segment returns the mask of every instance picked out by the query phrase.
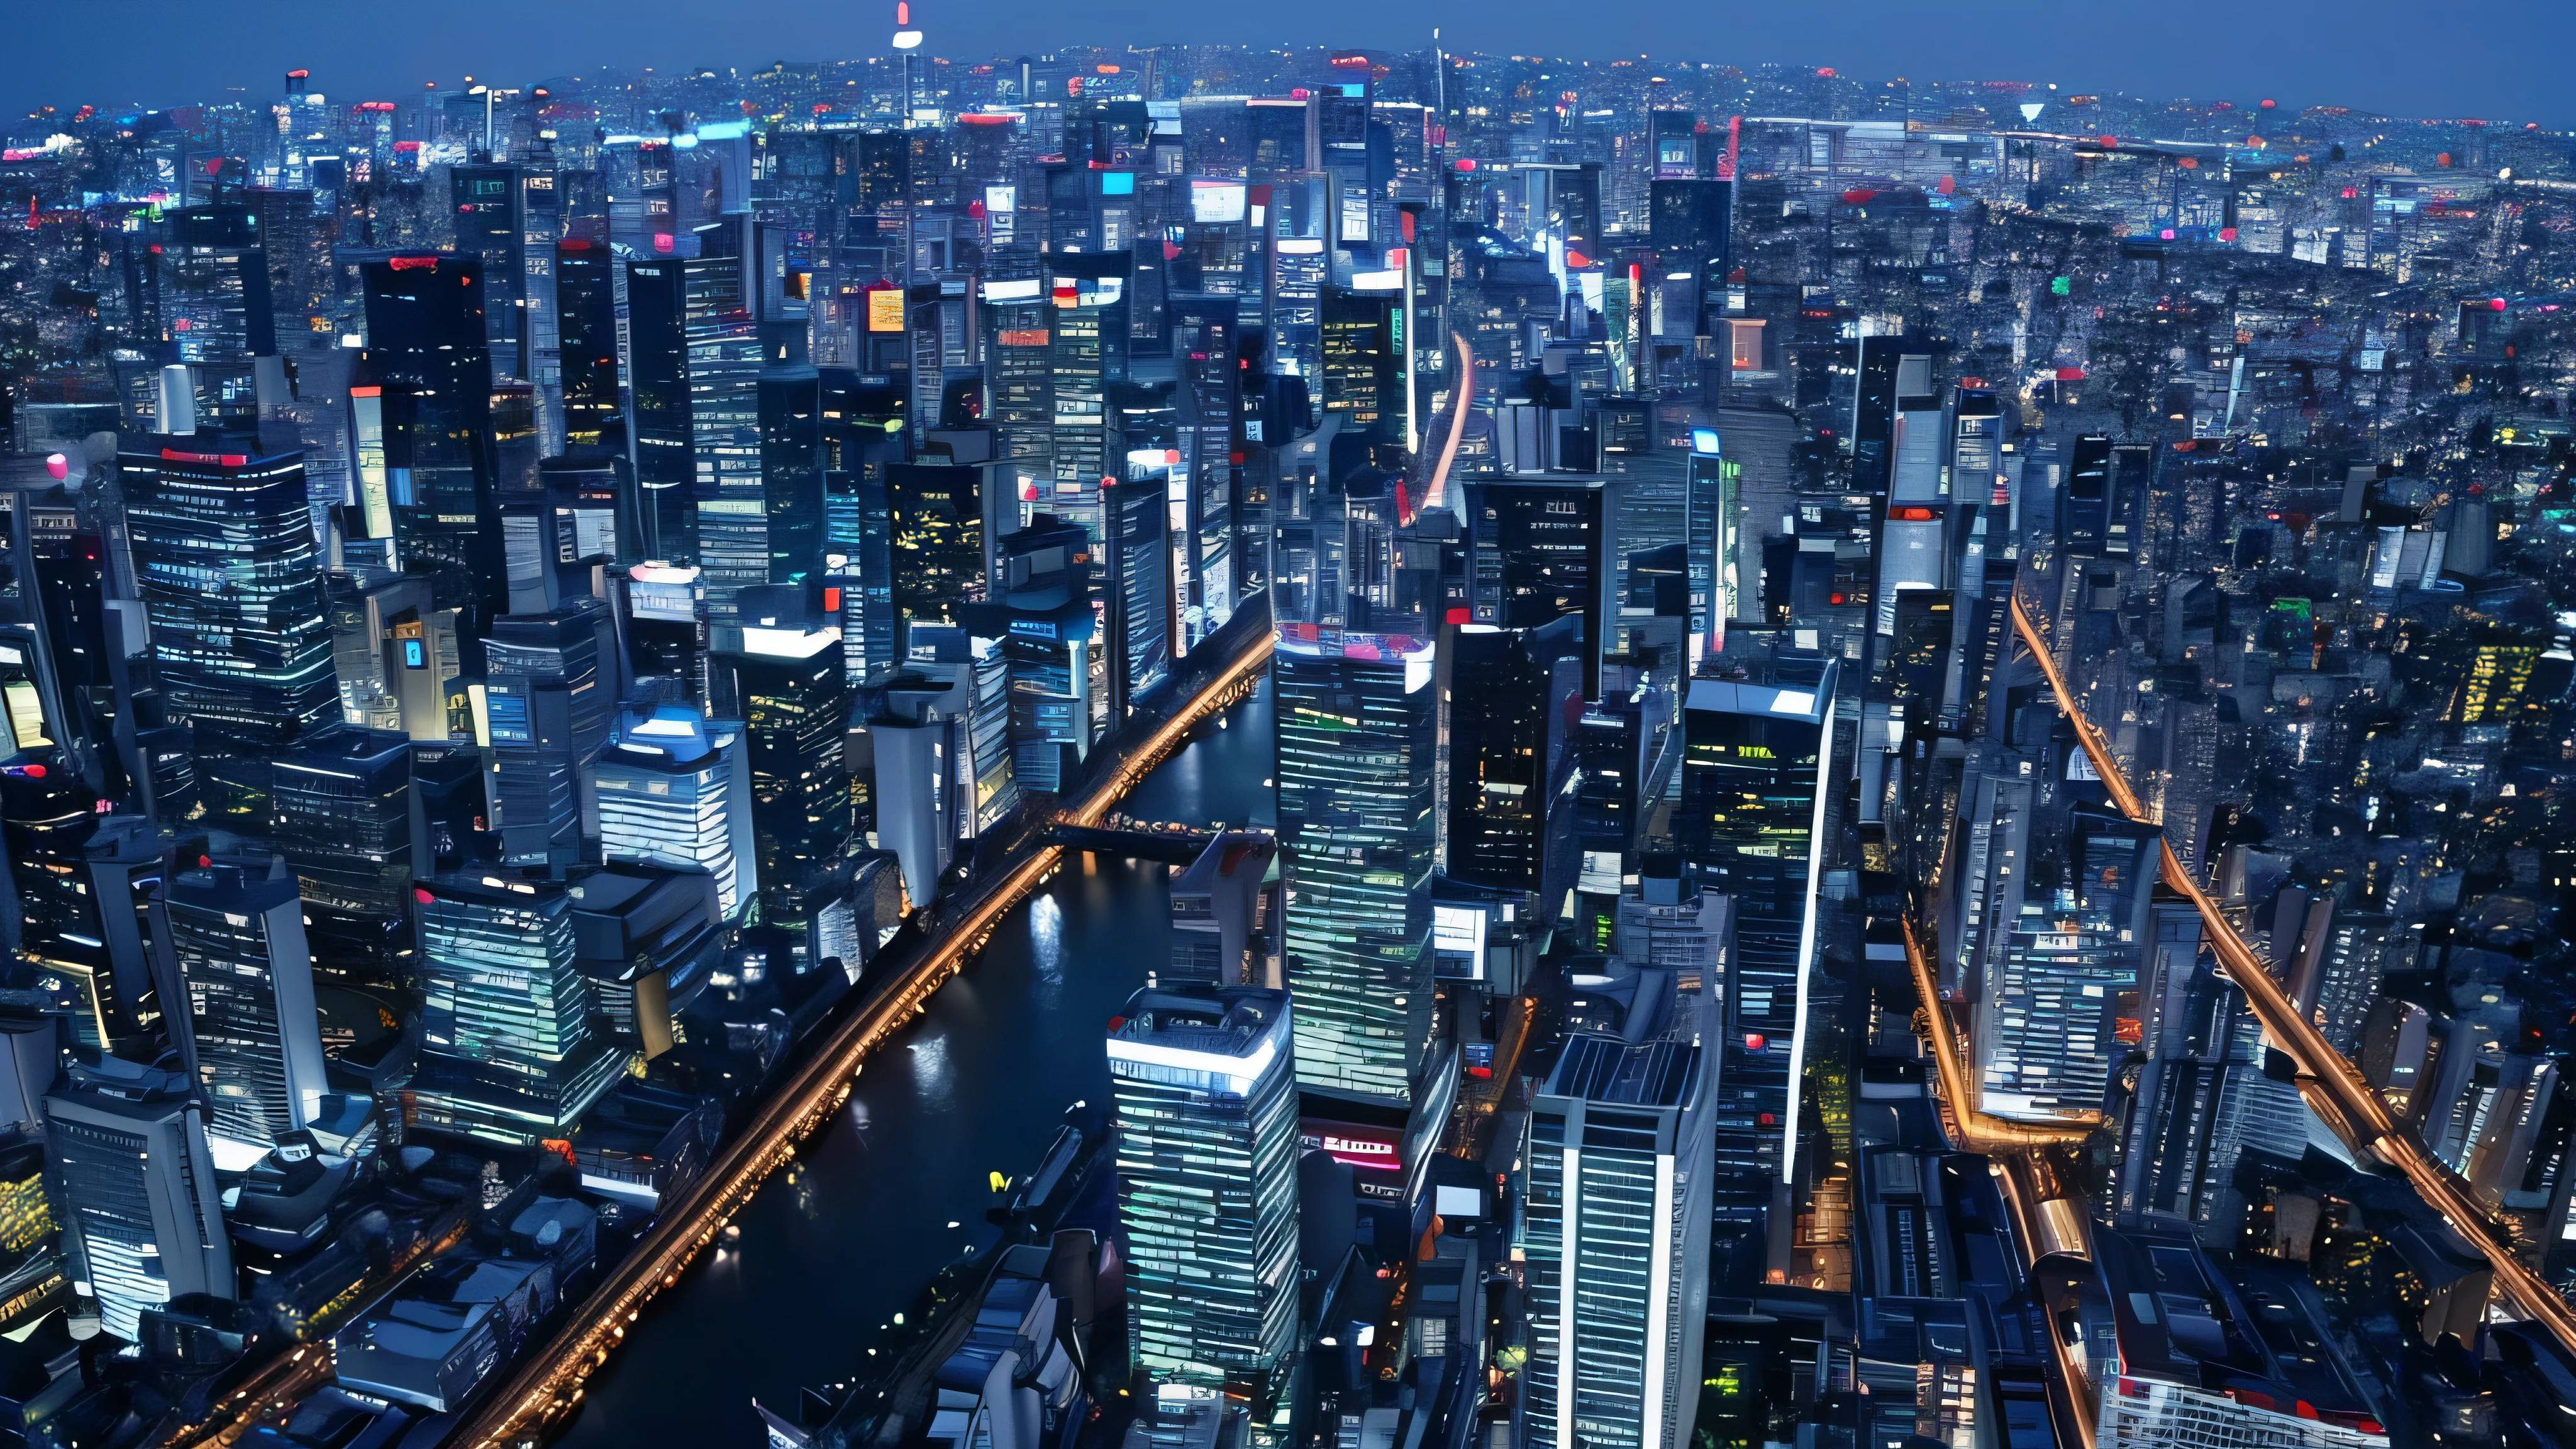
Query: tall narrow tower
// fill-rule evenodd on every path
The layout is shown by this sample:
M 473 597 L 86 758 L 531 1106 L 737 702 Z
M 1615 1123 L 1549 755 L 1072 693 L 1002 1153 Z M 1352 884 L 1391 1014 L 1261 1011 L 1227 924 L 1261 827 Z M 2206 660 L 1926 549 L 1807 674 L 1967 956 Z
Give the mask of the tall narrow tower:
M 923 33 L 913 25 L 909 0 L 897 0 L 895 11 L 896 30 L 891 42 L 894 49 L 900 53 L 903 65 L 903 113 L 901 119 L 902 128 L 908 129 L 916 124 L 915 115 L 919 99 L 919 49 L 924 41 Z

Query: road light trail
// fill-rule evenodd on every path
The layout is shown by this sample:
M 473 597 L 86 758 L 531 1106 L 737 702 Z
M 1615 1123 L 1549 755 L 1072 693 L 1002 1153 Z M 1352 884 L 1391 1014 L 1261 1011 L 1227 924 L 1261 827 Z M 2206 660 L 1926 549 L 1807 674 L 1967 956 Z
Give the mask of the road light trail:
M 929 997 L 962 967 L 1000 922 L 1053 874 L 1064 852 L 1042 845 L 982 893 L 900 980 L 882 989 L 755 1116 L 745 1129 L 581 1305 L 554 1338 L 448 1440 L 480 1449 L 535 1445 L 580 1402 L 586 1377 L 602 1365 L 653 1294 L 671 1285 L 774 1169 L 793 1159 L 796 1143 L 828 1119 L 849 1096 L 855 1075 L 867 1057 L 924 1011 Z M 1263 628 L 1195 696 L 1061 813 L 1065 823 L 1094 826 L 1205 719 L 1249 694 L 1272 650 L 1272 633 Z
M 1960 1151 L 1981 1154 L 2016 1152 L 2081 1142 L 2101 1125 L 2098 1113 L 2054 1123 L 2016 1121 L 1987 1114 L 1981 1109 L 1974 1084 L 1928 962 L 1920 946 L 1910 917 L 1901 921 L 1906 955 L 1924 1019 L 1922 1031 L 1932 1046 L 1943 1099 L 1948 1105 L 1956 1145 Z
M 2030 1160 L 2043 1149 L 2079 1144 L 2099 1126 L 2098 1115 L 2086 1122 L 2032 1123 L 1995 1117 L 1982 1111 L 1934 976 L 1909 916 L 1900 917 L 1905 953 L 1920 1001 L 1920 1030 L 1931 1044 L 1953 1144 L 1959 1151 L 1989 1156 L 1996 1166 L 1997 1186 L 2010 1216 L 2028 1271 L 2046 1251 L 2042 1238 L 2043 1207 L 2026 1179 L 2033 1176 Z M 2095 1449 L 2095 1411 L 2086 1368 L 2076 1360 L 2053 1319 L 2046 1329 L 2064 1393 L 2063 1411 L 2081 1449 Z
M 2192 901 L 2230 981 L 2242 991 L 2268 1036 L 2303 1067 L 2334 1112 L 2320 1115 L 2358 1152 L 2373 1154 L 2398 1169 L 2434 1209 L 2490 1262 L 2497 1291 L 2548 1328 L 2571 1353 L 2576 1353 L 2576 1309 L 2520 1261 L 2481 1203 L 2392 1116 L 2384 1100 L 2295 1006 L 2272 975 L 2181 862 L 2159 831 L 2162 879 Z M 2092 765 L 2119 808 L 2134 822 L 2153 824 L 2098 730 L 2080 708 L 2018 594 L 2010 601 L 2013 627 L 2042 671 Z
M 290 1406 L 336 1375 L 336 1356 L 330 1335 L 316 1336 L 253 1373 L 238 1389 L 213 1405 L 203 1421 L 158 1429 L 152 1442 L 181 1449 L 231 1445 L 268 1412 Z M 421 1239 L 392 1263 L 388 1272 L 370 1280 L 348 1301 L 350 1308 L 371 1304 L 402 1282 L 416 1268 L 464 1242 L 471 1223 L 461 1211 L 442 1234 Z M 345 1318 L 356 1316 L 344 1310 L 334 1317 Z M 317 1316 L 315 1329 L 324 1322 Z

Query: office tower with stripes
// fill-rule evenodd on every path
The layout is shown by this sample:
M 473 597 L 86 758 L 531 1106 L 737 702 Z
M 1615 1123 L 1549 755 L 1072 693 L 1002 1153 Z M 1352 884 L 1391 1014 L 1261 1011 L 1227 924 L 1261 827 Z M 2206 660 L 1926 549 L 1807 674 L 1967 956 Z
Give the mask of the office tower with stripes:
M 207 433 L 149 439 L 145 450 L 124 454 L 129 539 L 158 679 L 173 716 L 192 725 L 210 813 L 231 827 L 256 832 L 265 820 L 272 754 L 340 716 L 330 633 L 299 451 L 262 456 L 249 440 Z
M 613 745 L 603 752 L 596 769 L 604 859 L 701 872 L 713 878 L 721 917 L 730 921 L 759 889 L 758 860 L 752 845 L 750 781 L 743 762 L 742 726 L 708 721 L 694 705 L 668 702 L 629 707 L 620 714 Z
M 234 1265 L 205 1125 L 206 1110 L 184 1075 L 110 1057 L 73 1068 L 61 1089 L 44 1097 L 49 1183 L 61 1210 L 72 1292 L 95 1303 L 104 1330 L 131 1343 L 140 1340 L 140 1314 L 185 1293 L 236 1298 Z
M 589 979 L 577 968 L 572 899 L 563 885 L 494 878 L 443 877 L 417 885 L 425 1005 L 422 1061 L 411 1088 L 418 1125 L 516 1147 L 564 1137 L 624 1073 L 629 1058 L 593 1027 L 599 1008 Z
M 188 993 L 197 1080 L 209 1109 L 207 1129 L 219 1167 L 239 1171 L 269 1151 L 280 1137 L 310 1124 L 328 1091 L 301 900 L 293 877 L 251 878 L 235 865 L 215 865 L 177 875 L 166 892 L 170 947 Z
M 1281 625 L 1274 661 L 1278 835 L 1295 860 L 1295 884 L 1285 913 L 1286 977 L 1291 994 L 1300 1086 L 1396 1104 L 1408 1103 L 1429 1023 L 1431 963 L 1429 881 L 1434 840 L 1432 772 L 1435 720 L 1431 640 L 1397 635 L 1359 635 L 1309 624 Z
M 1134 1366 L 1157 1383 L 1213 1388 L 1254 1383 L 1290 1361 L 1298 1332 L 1298 1091 L 1291 1059 L 1288 998 L 1276 990 L 1203 984 L 1139 990 L 1108 1026 L 1106 1049 L 1118 1110 L 1119 1213 L 1129 1246 L 1129 1332 Z

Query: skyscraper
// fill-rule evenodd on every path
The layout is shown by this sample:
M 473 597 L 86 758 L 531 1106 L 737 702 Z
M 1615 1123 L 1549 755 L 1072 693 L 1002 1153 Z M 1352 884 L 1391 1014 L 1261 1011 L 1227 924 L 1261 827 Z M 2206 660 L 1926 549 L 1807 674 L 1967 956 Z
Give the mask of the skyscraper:
M 1572 1449 L 1579 1445 L 1669 1449 L 1688 1444 L 1700 1394 L 1699 1374 L 1706 1310 L 1713 1121 L 1706 1105 L 1711 1052 L 1695 1038 L 1693 1011 L 1670 1037 L 1632 1044 L 1612 1035 L 1573 1035 L 1532 1106 L 1526 1239 L 1529 1283 L 1526 1304 L 1530 1351 L 1518 1416 L 1521 1449 Z
M 741 726 L 707 721 L 695 706 L 661 702 L 621 712 L 613 746 L 602 754 L 597 769 L 603 858 L 705 872 L 714 879 L 720 918 L 729 921 L 759 888 L 758 859 L 752 843 L 749 772 L 744 768 Z
M 401 255 L 364 264 L 368 343 L 351 394 L 363 450 L 369 405 L 379 410 L 386 492 L 399 568 L 432 576 L 437 607 L 465 610 L 460 637 L 475 641 L 507 607 L 492 392 L 494 374 L 485 329 L 485 277 L 479 260 L 452 256 Z
M 1583 694 L 1590 699 L 1599 693 L 1599 658 L 1608 646 L 1608 628 L 1618 613 L 1614 576 L 1621 543 L 1616 536 L 1617 501 L 1622 485 L 1615 480 L 1534 478 L 1489 481 L 1470 490 L 1474 545 L 1471 579 L 1472 616 L 1476 622 L 1531 630 L 1568 615 L 1581 617 L 1586 655 Z
M 1297 1088 L 1290 1058 L 1289 997 L 1279 990 L 1203 985 L 1138 991 L 1109 1026 L 1107 1052 L 1118 1105 L 1120 1217 L 1129 1241 L 1130 1342 L 1134 1365 L 1156 1382 L 1215 1387 L 1255 1380 L 1280 1368 L 1294 1346 L 1298 1319 Z
M 299 885 L 316 970 L 353 984 L 392 986 L 406 983 L 414 944 L 408 888 L 415 868 L 412 852 L 410 740 L 399 732 L 339 726 L 318 732 L 278 758 L 275 773 L 273 837 Z
M 1171 551 L 1168 547 L 1166 485 L 1160 477 L 1145 477 L 1101 488 L 1101 538 L 1095 548 L 1102 560 L 1101 585 L 1107 604 L 1107 653 L 1110 717 L 1113 723 L 1133 712 L 1139 700 L 1169 676 L 1173 654 L 1171 632 L 1173 597 L 1170 580 Z
M 633 413 L 629 420 L 636 500 L 636 556 L 683 568 L 698 563 L 697 520 L 686 275 L 681 259 L 666 257 L 626 263 L 632 369 L 628 382 Z M 740 372 L 740 360 L 729 357 L 722 360 L 729 379 Z
M 419 1125 L 515 1146 L 565 1136 L 623 1072 L 627 1055 L 596 1035 L 590 1019 L 597 1008 L 589 981 L 577 968 L 570 899 L 562 885 L 446 876 L 417 886 L 425 1001 L 422 1063 L 411 1090 Z
M 302 1129 L 314 1119 L 327 1087 L 302 908 L 294 878 L 251 879 L 237 866 L 219 865 L 180 873 L 164 892 L 171 949 L 189 998 L 198 1086 L 209 1107 L 206 1129 L 220 1166 L 237 1172 L 270 1150 L 281 1135 Z
M 1431 641 L 1399 635 L 1359 635 L 1295 624 L 1282 626 L 1274 661 L 1278 834 L 1295 858 L 1295 884 L 1286 912 L 1287 981 L 1297 1003 L 1293 1017 L 1300 1086 L 1406 1103 L 1429 1020 L 1430 965 L 1428 880 L 1434 836 L 1432 762 L 1434 726 Z
M 201 1107 L 184 1076 L 111 1057 L 73 1068 L 63 1089 L 44 1098 L 50 1178 L 55 1201 L 63 1205 L 64 1238 L 74 1293 L 96 1300 L 105 1330 L 129 1342 L 139 1340 L 139 1314 L 182 1294 L 202 1293 L 229 1300 L 235 1296 L 234 1269 Z
M 557 243 L 555 258 L 562 398 L 567 447 L 616 443 L 623 452 L 625 425 L 624 378 L 619 361 L 617 327 L 619 310 L 626 299 L 624 266 L 600 239 L 573 237 Z
M 301 453 L 260 456 L 228 450 L 248 444 L 202 434 L 195 438 L 163 438 L 156 453 L 125 454 L 129 535 L 159 680 L 173 715 L 192 724 L 213 812 L 237 826 L 254 829 L 265 814 L 269 756 L 339 715 L 330 630 L 306 502 Z
M 1451 639 L 1446 849 L 1448 875 L 1490 887 L 1535 891 L 1539 885 L 1546 826 L 1548 746 L 1548 670 L 1532 659 L 1527 631 L 1468 624 L 1460 627 Z
M 740 243 L 744 223 L 700 228 L 701 255 L 680 262 L 680 327 L 685 344 L 685 387 L 695 518 L 694 561 L 703 569 L 712 623 L 732 625 L 735 597 L 742 588 L 770 583 L 760 412 L 761 348 Z
M 197 420 L 223 427 L 253 428 L 259 416 L 258 369 L 278 367 L 271 274 L 256 213 L 233 203 L 177 208 L 163 214 L 167 240 L 158 248 L 159 320 L 166 340 L 162 360 L 189 366 Z
M 599 833 L 593 766 L 608 734 L 616 670 L 613 625 L 602 602 L 583 596 L 546 613 L 498 620 L 487 647 L 486 706 L 494 764 L 493 791 L 505 865 L 560 868 L 580 860 L 582 841 Z
M 2116 1005 L 2139 989 L 2161 831 L 2107 813 L 2079 808 L 2069 833 L 2072 859 L 2058 886 L 2026 896 L 1978 1008 L 1977 1029 L 1985 1108 L 1999 1115 L 2038 1118 L 2098 1110 L 2108 1079 Z
M 1730 974 L 1718 1093 L 1713 1103 L 1719 1172 L 1733 1176 L 1731 1191 L 1756 1192 L 1761 1177 L 1793 1181 L 1807 1001 L 1817 942 L 1817 874 L 1812 867 L 1826 780 L 1834 779 L 1830 722 L 1839 661 L 1786 657 L 1769 662 L 1770 684 L 1701 678 L 1691 682 L 1685 709 L 1681 793 L 1672 826 L 1681 855 L 1703 865 L 1710 887 L 1734 899 L 1737 945 Z
M 747 597 L 743 653 L 717 656 L 745 720 L 743 765 L 748 769 L 752 833 L 764 920 L 803 920 L 807 896 L 846 855 L 852 831 L 850 775 L 844 762 L 851 704 L 836 630 L 819 627 L 809 618 L 764 612 L 770 605 Z
M 908 651 L 907 632 L 913 624 L 949 624 L 959 622 L 958 605 L 982 599 L 985 591 L 986 515 L 982 470 L 972 467 L 897 463 L 885 466 L 890 518 L 892 607 L 898 658 Z

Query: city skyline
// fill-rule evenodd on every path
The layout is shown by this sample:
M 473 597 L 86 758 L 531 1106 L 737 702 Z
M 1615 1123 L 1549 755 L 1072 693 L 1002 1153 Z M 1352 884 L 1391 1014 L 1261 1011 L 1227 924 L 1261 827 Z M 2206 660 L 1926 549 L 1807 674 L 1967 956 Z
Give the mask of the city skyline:
M 2287 57 L 2324 68 L 2275 92 L 2181 104 L 2086 78 L 2160 62 L 2141 16 L 1907 15 L 1863 38 L 1903 67 L 1549 59 L 1431 41 L 1336 47 L 1331 6 L 1295 18 L 1296 46 L 1045 47 L 1084 13 L 563 10 L 519 22 L 470 1 L 433 16 L 286 18 L 200 47 L 197 101 L 0 123 L 0 1449 L 852 1449 L 2576 1449 L 2576 343 L 2576 133 L 2505 115 L 2394 119 L 2342 98 L 2393 80 L 2341 51 L 2402 19 L 2358 3 L 2247 19 L 2193 78 Z M 361 90 L 373 69 L 463 55 L 796 41 L 813 54 L 858 24 L 893 56 Z M 139 86 L 206 15 L 104 41 Z M 1756 51 L 1820 17 L 1781 11 L 1726 37 Z M 293 42 L 298 63 L 223 88 L 242 55 Z
M 1330 0 L 1290 25 L 1178 4 L 1132 5 L 1080 19 L 1027 0 L 922 7 L 930 51 L 981 62 L 968 38 L 1005 32 L 1029 37 L 1022 49 L 1188 45 L 1423 47 L 1436 27 L 1452 51 L 1554 55 L 1598 65 L 1631 60 L 1832 69 L 1875 85 L 1896 79 L 2026 80 L 2070 94 L 2117 92 L 2153 100 L 2186 97 L 2250 107 L 2266 97 L 2291 110 L 2336 104 L 2403 118 L 2464 115 L 2564 129 L 2576 118 L 2542 57 L 2576 36 L 2576 16 L 2539 0 L 2490 0 L 2444 12 L 2459 36 L 2513 37 L 2513 43 L 2444 51 L 2452 66 L 2391 43 L 2420 12 L 2403 0 L 2303 0 L 2231 16 L 2231 45 L 2178 66 L 2174 53 L 2132 44 L 2146 19 L 2115 11 L 2031 5 L 2009 9 L 2028 23 L 1982 31 L 1898 0 L 1852 0 L 1831 13 L 1741 10 L 1720 23 L 1636 8 L 1590 13 L 1578 29 L 1552 13 L 1437 3 L 1407 7 L 1400 22 L 1382 7 Z M 80 43 L 93 17 L 77 9 L 35 10 L 17 22 L 30 53 L 66 60 L 0 80 L 0 112 L 14 116 L 36 106 L 166 107 L 256 94 L 287 68 L 311 68 L 321 89 L 365 91 L 348 99 L 404 99 L 431 83 L 461 86 L 463 76 L 520 88 L 553 77 L 599 77 L 609 69 L 672 76 L 703 65 L 749 73 L 773 63 L 882 57 L 887 20 L 873 9 L 805 0 L 761 0 L 761 31 L 709 36 L 695 55 L 653 38 L 657 6 L 679 18 L 677 0 L 585 0 L 535 11 L 475 0 L 454 11 L 458 23 L 406 34 L 398 65 L 366 30 L 342 27 L 326 0 L 282 0 L 270 25 L 249 31 L 188 0 L 116 0 L 112 7 L 159 39 L 141 51 L 106 56 Z

